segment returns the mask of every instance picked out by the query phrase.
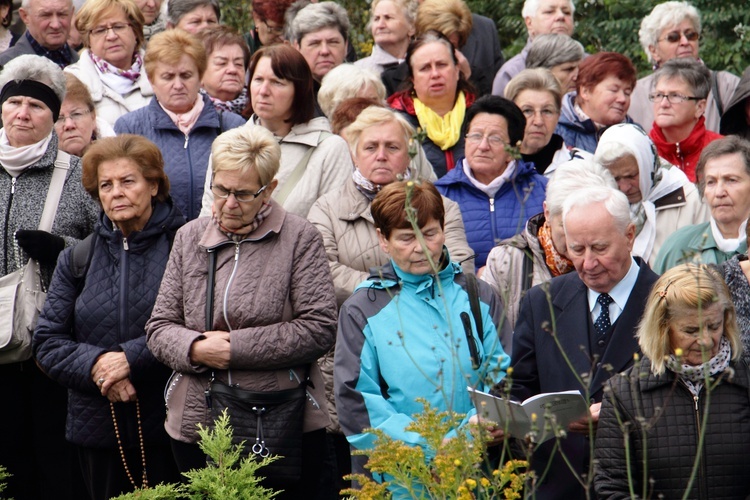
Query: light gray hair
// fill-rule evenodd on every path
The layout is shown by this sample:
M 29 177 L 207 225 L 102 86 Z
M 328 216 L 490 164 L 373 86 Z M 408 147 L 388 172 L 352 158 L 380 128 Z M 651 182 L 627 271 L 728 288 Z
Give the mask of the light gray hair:
M 511 79 L 504 89 L 504 97 L 514 102 L 523 91 L 529 90 L 541 92 L 547 92 L 552 95 L 558 112 L 560 111 L 562 98 L 563 93 L 559 82 L 555 76 L 547 69 L 543 68 L 524 69 Z
M 552 174 L 547 185 L 545 200 L 547 209 L 552 216 L 562 214 L 565 201 L 571 195 L 587 187 L 599 188 L 604 187 L 617 189 L 616 181 L 609 171 L 598 163 L 590 159 L 575 158 L 559 166 Z
M 541 0 L 525 0 L 522 10 L 522 18 L 531 17 L 536 17 L 538 12 Z M 571 8 L 571 13 L 575 14 L 575 4 L 573 0 L 568 0 Z
M 539 67 L 549 69 L 561 64 L 582 60 L 585 54 L 584 48 L 581 43 L 564 34 L 545 34 L 536 36 L 532 42 L 526 60 L 526 68 L 535 68 Z
M 386 90 L 379 76 L 370 70 L 358 67 L 349 63 L 344 63 L 330 70 L 322 80 L 320 89 L 318 93 L 318 103 L 325 116 L 331 119 L 336 108 L 341 102 L 349 98 L 356 97 L 358 92 L 370 84 L 374 88 L 380 101 L 385 102 Z
M 642 19 L 638 34 L 641 45 L 648 58 L 649 62 L 653 62 L 653 58 L 648 46 L 656 46 L 659 36 L 664 29 L 676 26 L 686 19 L 691 21 L 695 30 L 699 33 L 701 32 L 701 20 L 699 11 L 690 3 L 683 1 L 668 1 L 655 6 L 651 12 Z
M 677 78 L 685 82 L 691 89 L 695 97 L 706 99 L 711 89 L 711 73 L 702 62 L 692 58 L 675 58 L 667 61 L 660 66 L 654 73 L 652 81 L 654 88 L 660 80 Z
M 418 0 L 388 0 L 394 3 L 398 7 L 400 7 L 407 22 L 413 27 L 416 21 L 419 4 Z M 382 0 L 373 0 L 371 5 L 370 16 L 366 28 L 367 32 L 371 31 L 373 13 L 376 7 Z
M 409 122 L 404 118 L 402 114 L 391 109 L 377 106 L 370 106 L 363 110 L 351 124 L 347 126 L 344 132 L 344 137 L 348 144 L 353 157 L 356 158 L 357 146 L 363 131 L 370 128 L 394 122 L 400 125 L 403 135 L 405 143 L 408 145 L 415 132 L 415 130 Z
M 616 188 L 596 186 L 597 187 L 586 187 L 577 191 L 574 196 L 569 196 L 563 204 L 563 209 L 562 213 L 563 223 L 567 234 L 566 220 L 568 215 L 573 208 L 585 208 L 598 203 L 602 203 L 607 211 L 612 217 L 614 222 L 615 228 L 625 234 L 628 226 L 631 222 L 630 213 L 630 205 L 628 201 L 627 196 Z
M 49 86 L 62 103 L 66 93 L 66 80 L 62 69 L 48 58 L 35 55 L 26 54 L 15 57 L 5 65 L 0 75 L 0 90 L 9 82 L 13 80 L 32 80 Z
M 320 3 L 310 4 L 301 9 L 294 17 L 291 23 L 290 34 L 290 41 L 294 42 L 299 44 L 304 36 L 326 28 L 335 28 L 340 32 L 344 40 L 348 40 L 348 36 L 350 25 L 346 11 L 343 7 L 332 1 L 325 1 Z
M 208 6 L 212 7 L 216 14 L 219 21 L 220 19 L 220 7 L 217 0 L 168 0 L 167 15 L 168 22 L 175 27 L 183 17 L 197 8 L 203 6 Z

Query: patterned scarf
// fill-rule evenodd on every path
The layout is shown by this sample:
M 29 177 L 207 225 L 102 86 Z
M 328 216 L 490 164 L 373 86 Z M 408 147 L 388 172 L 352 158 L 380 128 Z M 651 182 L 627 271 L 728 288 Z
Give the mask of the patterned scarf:
M 133 63 L 131 67 L 125 70 L 118 68 L 99 57 L 94 54 L 93 52 L 89 51 L 89 54 L 93 62 L 99 71 L 103 74 L 111 74 L 130 81 L 134 83 L 140 78 L 143 61 L 140 52 L 136 51 L 133 56 Z
M 355 168 L 352 175 L 355 186 L 361 193 L 371 201 L 374 199 L 377 194 L 385 185 L 376 184 L 365 178 L 358 168 Z M 409 180 L 411 176 L 410 170 L 407 168 L 405 172 L 398 176 L 399 180 Z
M 228 101 L 224 101 L 209 95 L 205 90 L 201 88 L 200 92 L 208 97 L 211 101 L 216 109 L 221 111 L 232 112 L 237 114 L 241 114 L 247 104 L 248 100 L 247 88 L 245 86 L 238 97 L 233 100 Z
M 444 151 L 450 149 L 459 141 L 466 110 L 466 101 L 464 91 L 459 92 L 453 109 L 443 116 L 440 116 L 414 96 L 413 100 L 415 112 L 421 128 L 426 131 L 429 138 L 439 147 Z
M 681 378 L 686 384 L 694 396 L 698 397 L 701 389 L 705 382 L 705 370 L 707 369 L 710 376 L 712 377 L 726 370 L 729 365 L 731 354 L 731 347 L 729 341 L 722 335 L 719 349 L 716 355 L 704 363 L 697 365 L 692 365 L 681 363 L 672 353 L 666 361 L 667 367 Z
M 568 273 L 574 269 L 573 263 L 565 257 L 560 254 L 554 247 L 551 235 L 551 230 L 547 221 L 540 227 L 537 235 L 540 245 L 544 251 L 546 264 L 550 271 L 553 277 Z
M 269 203 L 264 203 L 253 220 L 247 225 L 241 228 L 240 232 L 236 231 L 232 232 L 221 224 L 215 213 L 215 209 L 212 205 L 212 220 L 219 230 L 219 231 L 230 239 L 235 242 L 241 242 L 251 233 L 257 229 L 270 214 L 272 210 L 272 205 Z
M 640 234 L 646 222 L 647 218 L 646 208 L 642 202 L 638 202 L 630 205 L 630 209 L 631 221 L 635 226 L 636 230 L 636 236 Z

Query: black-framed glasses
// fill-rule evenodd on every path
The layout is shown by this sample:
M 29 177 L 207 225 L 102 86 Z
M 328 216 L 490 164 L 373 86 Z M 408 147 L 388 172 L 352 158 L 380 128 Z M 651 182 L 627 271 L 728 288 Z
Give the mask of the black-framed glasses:
M 697 31 L 689 30 L 683 32 L 673 31 L 667 34 L 664 38 L 658 39 L 658 41 L 663 41 L 665 40 L 670 43 L 676 43 L 680 41 L 683 35 L 689 42 L 697 41 L 702 37 Z
M 236 202 L 245 203 L 253 201 L 264 192 L 268 185 L 268 183 L 260 188 L 257 192 L 253 193 L 248 191 L 231 191 L 219 186 L 211 185 L 211 190 L 215 197 L 222 199 L 228 199 L 230 195 L 234 195 Z
M 100 26 L 96 27 L 89 31 L 90 36 L 95 37 L 99 37 L 104 36 L 111 29 L 115 35 L 120 36 L 125 33 L 127 29 L 131 27 L 130 23 L 115 23 L 108 26 Z
M 670 104 L 680 104 L 686 101 L 690 100 L 699 101 L 706 98 L 700 97 L 690 96 L 674 93 L 665 94 L 661 93 L 652 93 L 648 95 L 649 101 L 656 103 L 661 103 L 665 97 Z

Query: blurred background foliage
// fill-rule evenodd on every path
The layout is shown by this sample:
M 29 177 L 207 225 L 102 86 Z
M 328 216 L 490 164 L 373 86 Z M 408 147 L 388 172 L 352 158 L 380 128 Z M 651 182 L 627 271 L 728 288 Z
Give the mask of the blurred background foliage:
M 638 31 L 641 19 L 660 1 L 646 0 L 585 0 L 576 4 L 576 37 L 590 53 L 606 50 L 620 52 L 631 58 L 641 74 L 649 73 L 651 69 L 638 40 Z M 750 63 L 750 9 L 744 1 L 710 0 L 696 0 L 692 2 L 701 13 L 703 26 L 700 55 L 710 69 L 727 70 L 739 75 Z M 524 0 L 465 0 L 473 12 L 486 16 L 496 22 L 506 60 L 521 51 L 526 42 L 526 29 L 520 14 Z M 366 26 L 369 15 L 370 0 L 337 0 L 347 10 L 352 27 L 351 40 L 360 57 L 369 55 L 373 42 Z M 240 29 L 243 33 L 248 31 L 252 24 L 250 0 L 224 0 L 222 10 L 223 21 Z

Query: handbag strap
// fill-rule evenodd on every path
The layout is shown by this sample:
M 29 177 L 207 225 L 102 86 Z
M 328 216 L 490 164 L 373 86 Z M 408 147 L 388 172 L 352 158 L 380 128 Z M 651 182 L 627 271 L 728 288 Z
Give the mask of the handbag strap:
M 61 196 L 70 161 L 70 155 L 62 150 L 58 150 L 58 154 L 55 161 L 54 168 L 43 210 L 39 225 L 39 230 L 50 232 L 57 210 Z
M 205 328 L 207 332 L 213 329 L 213 308 L 215 284 L 215 276 L 217 257 L 216 249 L 209 249 L 208 254 L 209 260 L 207 278 L 207 290 L 205 310 Z
M 283 205 L 288 196 L 298 183 L 306 170 L 306 168 L 312 155 L 318 146 L 327 138 L 332 135 L 330 132 L 322 131 L 319 136 L 317 144 L 314 146 L 310 146 L 305 154 L 295 167 L 289 178 L 287 178 L 284 184 L 277 192 L 274 198 L 280 205 Z

